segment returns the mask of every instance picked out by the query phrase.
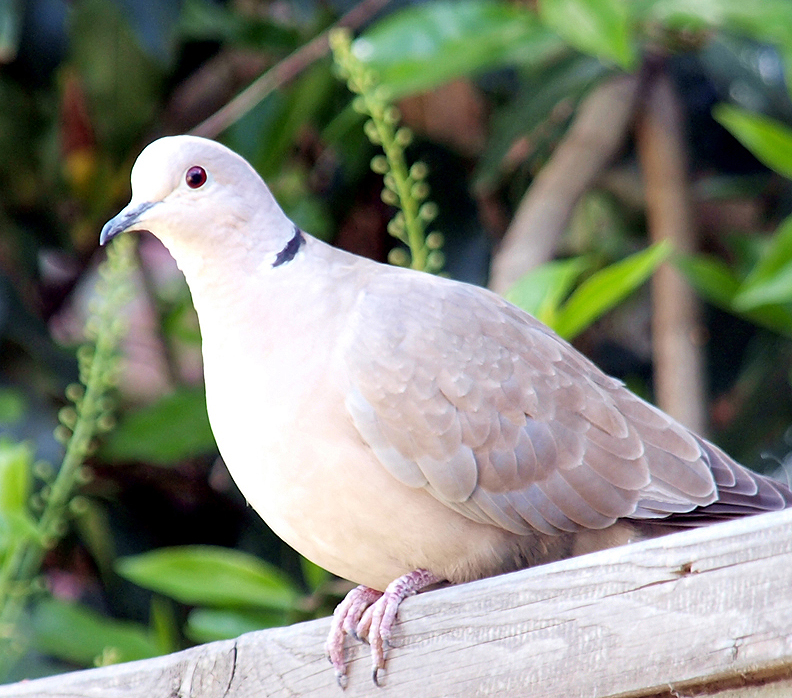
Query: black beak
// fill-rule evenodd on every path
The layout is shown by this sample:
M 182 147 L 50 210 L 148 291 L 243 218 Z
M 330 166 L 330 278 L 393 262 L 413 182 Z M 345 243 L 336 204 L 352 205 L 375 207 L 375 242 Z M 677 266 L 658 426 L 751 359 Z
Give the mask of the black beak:
M 158 202 L 146 202 L 131 208 L 128 206 L 107 222 L 103 227 L 99 239 L 100 245 L 104 245 L 118 235 L 133 229 L 135 225 L 143 214 L 155 205 Z

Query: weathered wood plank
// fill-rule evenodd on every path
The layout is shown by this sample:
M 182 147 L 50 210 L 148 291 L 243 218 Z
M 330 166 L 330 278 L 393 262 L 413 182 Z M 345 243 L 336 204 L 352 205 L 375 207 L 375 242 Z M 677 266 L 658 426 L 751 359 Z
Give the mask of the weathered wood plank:
M 457 587 L 430 592 L 404 602 L 382 689 L 374 690 L 365 647 L 351 649 L 350 683 L 344 695 L 336 685 L 322 650 L 329 619 L 244 635 L 236 641 L 213 643 L 165 657 L 0 687 L 0 697 L 117 698 L 299 696 L 441 696 L 624 697 L 716 695 L 725 698 L 792 696 L 792 509 L 678 534 Z

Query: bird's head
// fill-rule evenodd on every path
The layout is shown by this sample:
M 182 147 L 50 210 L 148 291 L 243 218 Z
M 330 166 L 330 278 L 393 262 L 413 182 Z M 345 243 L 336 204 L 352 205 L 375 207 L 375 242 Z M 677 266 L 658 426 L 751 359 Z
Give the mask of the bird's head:
M 130 203 L 103 227 L 100 237 L 101 245 L 126 231 L 149 231 L 161 240 L 181 263 L 185 255 L 218 255 L 221 249 L 237 248 L 241 251 L 279 249 L 292 233 L 292 226 L 257 173 L 243 158 L 219 143 L 195 136 L 173 136 L 159 139 L 148 145 L 138 156 L 131 173 L 132 197 Z

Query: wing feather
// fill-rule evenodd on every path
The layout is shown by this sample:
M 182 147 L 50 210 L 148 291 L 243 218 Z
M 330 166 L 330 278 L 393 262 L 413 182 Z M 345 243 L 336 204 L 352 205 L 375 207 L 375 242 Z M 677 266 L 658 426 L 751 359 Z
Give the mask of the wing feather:
M 350 383 L 346 406 L 361 436 L 387 470 L 408 486 L 425 488 L 439 500 L 467 517 L 525 535 L 533 529 L 550 534 L 605 528 L 623 517 L 694 525 L 700 520 L 785 507 L 792 499 L 789 489 L 749 472 L 716 448 L 627 390 L 532 317 L 485 290 L 422 274 L 393 270 L 373 275 L 360 298 L 343 353 Z

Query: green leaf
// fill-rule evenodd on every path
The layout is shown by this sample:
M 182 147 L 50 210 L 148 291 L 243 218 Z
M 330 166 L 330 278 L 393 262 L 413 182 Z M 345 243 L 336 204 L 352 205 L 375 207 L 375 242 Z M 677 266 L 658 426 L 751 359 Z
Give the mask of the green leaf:
M 746 2 L 746 0 L 643 0 L 639 3 L 645 20 L 660 23 L 671 29 L 683 31 L 719 28 L 735 33 L 749 36 L 762 42 L 777 44 L 783 47 L 792 47 L 792 4 L 787 0 L 763 0 L 759 2 Z
M 201 41 L 215 41 L 224 43 L 261 49 L 278 50 L 284 52 L 293 50 L 298 44 L 299 36 L 295 29 L 275 24 L 265 19 L 264 13 L 245 13 L 237 12 L 227 6 L 207 0 L 185 0 L 180 16 L 180 31 L 182 38 Z
M 160 655 L 155 641 L 146 627 L 134 622 L 109 619 L 84 606 L 51 598 L 46 598 L 38 602 L 33 609 L 31 626 L 33 646 L 40 651 L 55 657 L 84 666 L 91 666 L 99 660 L 104 662 L 109 658 L 117 662 L 122 662 L 154 657 Z
M 190 457 L 211 452 L 216 449 L 206 410 L 204 388 L 181 388 L 151 405 L 127 415 L 109 435 L 102 449 L 102 457 L 110 461 L 137 461 L 165 465 Z
M 548 262 L 528 272 L 505 294 L 505 298 L 551 327 L 555 321 L 558 309 L 562 301 L 567 297 L 578 278 L 590 265 L 590 261 L 583 257 Z
M 629 0 L 541 0 L 539 6 L 541 18 L 555 31 L 577 49 L 615 63 L 626 70 L 633 69 L 638 59 L 633 44 L 629 13 Z
M 27 402 L 23 394 L 19 391 L 12 388 L 0 388 L 0 425 L 10 425 L 22 419 L 27 409 Z
M 162 68 L 144 52 L 132 31 L 120 6 L 100 0 L 84 0 L 71 8 L 69 40 L 71 61 L 77 69 L 88 98 L 91 123 L 98 141 L 115 153 L 126 155 L 138 143 L 140 136 L 150 125 L 160 101 L 160 88 L 163 75 Z
M 185 635 L 194 642 L 202 643 L 235 638 L 243 634 L 266 628 L 280 626 L 286 624 L 287 620 L 283 611 L 268 611 L 244 609 L 217 609 L 197 608 L 190 612 L 185 629 Z
M 21 514 L 27 512 L 28 502 L 31 495 L 32 479 L 32 471 L 34 455 L 31 446 L 25 443 L 16 443 L 6 438 L 0 438 L 0 518 L 6 517 L 12 514 Z
M 792 178 L 792 129 L 770 118 L 729 105 L 721 104 L 712 109 L 714 118 L 726 128 L 764 164 L 788 178 Z
M 788 0 L 762 0 L 758 2 L 747 2 L 743 0 L 641 0 L 639 6 L 642 10 L 641 18 L 644 24 L 658 24 L 675 31 L 702 31 L 710 32 L 714 29 L 749 37 L 759 42 L 775 45 L 783 58 L 788 86 L 792 86 L 792 5 Z
M 714 305 L 732 312 L 732 302 L 740 284 L 739 280 L 727 264 L 718 258 L 703 256 L 680 256 L 674 258 L 674 264 L 686 277 L 699 294 Z
M 115 568 L 120 575 L 138 585 L 171 597 L 185 604 L 220 606 L 249 606 L 284 610 L 292 608 L 298 593 L 291 582 L 280 570 L 253 556 L 236 550 L 209 546 L 184 546 L 159 549 L 139 555 L 119 559 Z
M 74 518 L 73 523 L 82 545 L 87 547 L 93 562 L 99 568 L 100 576 L 106 580 L 112 573 L 112 569 L 116 556 L 116 552 L 113 528 L 110 523 L 108 508 L 96 498 L 83 497 L 80 515 Z
M 327 102 L 336 84 L 336 79 L 332 76 L 328 61 L 323 61 L 308 69 L 293 86 L 278 99 L 275 112 L 265 123 L 255 123 L 246 128 L 244 121 L 256 115 L 252 112 L 231 128 L 250 134 L 252 128 L 255 132 L 252 142 L 257 144 L 257 148 L 250 160 L 264 179 L 268 181 L 273 180 L 280 172 L 284 162 L 297 139 L 297 135 Z
M 15 443 L 6 438 L 0 438 L 0 559 L 4 551 L 27 540 L 40 541 L 41 536 L 35 520 L 31 514 L 28 505 L 32 489 L 33 449 L 26 443 Z
M 508 64 L 538 64 L 564 50 L 563 42 L 539 22 L 534 13 L 516 4 L 486 0 L 440 0 L 436 2 L 412 5 L 379 21 L 352 44 L 356 57 L 377 71 L 382 84 L 394 97 L 435 87 L 459 76 L 475 74 Z
M 158 595 L 152 595 L 150 610 L 151 635 L 159 654 L 167 654 L 178 651 L 180 634 L 173 601 Z
M 734 299 L 734 305 L 738 310 L 747 311 L 764 305 L 786 303 L 792 302 L 792 217 L 788 217 L 782 224 L 773 237 L 761 258 L 742 283 Z
M 671 245 L 666 242 L 661 242 L 598 271 L 581 284 L 574 292 L 558 313 L 553 328 L 562 337 L 570 339 L 577 335 L 607 311 L 615 306 L 648 279 L 659 264 L 667 258 L 671 251 Z
M 532 72 L 521 80 L 519 90 L 512 101 L 493 115 L 490 126 L 490 134 L 486 150 L 477 166 L 473 186 L 493 189 L 500 178 L 502 166 L 509 150 L 520 136 L 527 136 L 534 142 L 553 138 L 552 129 L 540 129 L 550 117 L 554 108 L 562 102 L 576 104 L 591 87 L 608 73 L 608 69 L 599 61 L 592 57 L 575 54 L 570 56 L 565 56 L 551 66 Z
M 789 307 L 778 305 L 768 305 L 738 314 L 757 325 L 762 326 L 792 339 L 792 312 Z
M 677 256 L 673 262 L 681 270 L 700 295 L 715 306 L 736 314 L 758 325 L 787 336 L 792 336 L 792 311 L 787 307 L 780 305 L 768 305 L 745 311 L 735 308 L 733 301 L 740 287 L 740 281 L 734 273 L 722 260 L 711 257 L 699 256 Z

